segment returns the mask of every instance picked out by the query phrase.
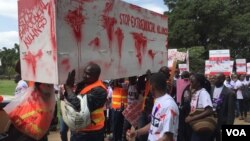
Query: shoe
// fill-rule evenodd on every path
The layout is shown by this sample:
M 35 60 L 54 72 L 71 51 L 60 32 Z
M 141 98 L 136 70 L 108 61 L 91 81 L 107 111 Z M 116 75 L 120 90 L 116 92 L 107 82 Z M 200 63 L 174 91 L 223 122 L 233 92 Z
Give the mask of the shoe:
M 242 117 L 240 117 L 239 120 L 244 120 L 244 118 Z

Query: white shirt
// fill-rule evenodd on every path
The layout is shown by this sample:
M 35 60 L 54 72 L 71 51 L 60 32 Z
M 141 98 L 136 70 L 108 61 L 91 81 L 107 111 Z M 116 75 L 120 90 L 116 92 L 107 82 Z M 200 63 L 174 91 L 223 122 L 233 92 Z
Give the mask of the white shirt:
M 229 82 L 225 80 L 224 83 L 224 84 L 227 88 L 232 89 L 234 88 L 234 85 L 231 84 L 232 81 Z
M 238 79 L 235 85 L 235 89 L 237 89 L 236 96 L 237 99 L 243 99 L 242 90 L 240 89 L 243 85 L 243 82 L 239 80 Z
M 165 95 L 158 98 L 155 101 L 152 112 L 152 117 L 150 129 L 148 139 L 148 141 L 156 141 L 163 137 L 164 133 L 169 132 L 173 133 L 173 135 L 174 141 L 177 141 L 178 128 L 179 120 L 179 111 L 178 107 L 175 102 L 173 98 L 167 94 L 165 94 Z
M 216 86 L 214 89 L 212 102 L 214 111 L 217 107 L 219 98 L 224 87 L 225 86 L 222 86 L 218 88 Z
M 192 95 L 191 102 L 191 112 L 193 112 L 197 109 L 195 108 L 205 108 L 209 106 L 210 107 L 212 107 L 212 103 L 211 98 L 208 92 L 203 88 L 202 89 L 195 92 L 196 93 Z M 199 101 L 197 100 L 199 99 Z M 199 95 L 199 98 L 198 97 Z
M 232 88 L 235 89 L 235 86 L 237 81 L 235 81 L 231 80 L 230 84 L 234 87 Z
M 23 80 L 20 80 L 17 85 L 15 91 L 15 96 L 22 94 L 28 87 L 27 83 Z
M 214 88 L 213 97 L 213 98 L 218 99 L 219 98 L 223 88 L 223 86 L 222 86 L 218 88 L 216 87 Z

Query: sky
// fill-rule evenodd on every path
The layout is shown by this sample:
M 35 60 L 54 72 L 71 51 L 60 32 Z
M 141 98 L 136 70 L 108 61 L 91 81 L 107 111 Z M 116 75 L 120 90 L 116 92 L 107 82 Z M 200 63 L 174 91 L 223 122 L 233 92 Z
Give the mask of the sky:
M 17 0 L 0 0 L 0 49 L 3 47 L 11 48 L 14 47 L 14 43 L 19 43 L 18 34 L 18 23 L 17 19 L 18 15 L 17 10 Z M 122 0 L 128 2 L 153 11 L 157 12 L 162 14 L 164 11 L 167 11 L 167 7 L 164 4 L 163 0 Z

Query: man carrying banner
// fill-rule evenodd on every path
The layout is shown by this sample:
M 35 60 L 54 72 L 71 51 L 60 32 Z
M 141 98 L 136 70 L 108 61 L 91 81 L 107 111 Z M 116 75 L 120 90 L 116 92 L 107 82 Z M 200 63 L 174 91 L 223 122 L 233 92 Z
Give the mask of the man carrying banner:
M 89 140 L 98 141 L 103 141 L 104 139 L 104 129 L 103 131 L 105 119 L 103 108 L 106 101 L 107 95 L 106 87 L 105 86 L 101 80 L 99 80 L 99 75 L 100 77 L 101 70 L 100 66 L 94 63 L 89 63 L 83 70 L 83 78 L 81 82 L 77 84 L 77 87 L 75 92 L 73 92 L 73 89 L 75 77 L 75 71 L 72 71 L 69 75 L 67 79 L 65 89 L 67 93 L 66 99 L 73 105 L 76 111 L 80 111 L 81 105 L 80 99 L 77 98 L 77 94 L 86 95 L 87 95 L 87 105 L 91 114 L 90 113 L 91 120 L 91 124 L 87 126 L 87 127 L 83 129 L 79 129 L 79 131 L 72 131 L 71 140 L 72 141 L 91 141 Z

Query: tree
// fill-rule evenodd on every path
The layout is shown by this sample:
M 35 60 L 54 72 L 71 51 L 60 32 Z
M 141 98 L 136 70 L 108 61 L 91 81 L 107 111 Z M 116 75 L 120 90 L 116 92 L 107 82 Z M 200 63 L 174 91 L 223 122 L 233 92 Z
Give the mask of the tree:
M 250 1 L 248 0 L 185 0 L 164 0 L 165 4 L 169 7 L 169 11 L 165 12 L 169 18 L 169 47 L 179 48 L 183 47 L 188 48 L 195 46 L 202 46 L 206 49 L 205 53 L 207 57 L 209 49 L 230 49 L 233 58 L 246 58 L 250 61 L 249 47 L 250 41 Z M 244 48 L 244 52 L 242 51 Z
M 17 61 L 19 58 L 19 46 L 20 45 L 16 44 L 15 43 L 14 48 L 8 49 L 10 48 L 3 47 L 1 51 L 0 49 L 0 56 L 2 63 L 1 70 L 3 74 L 1 75 L 7 75 L 10 80 L 12 75 L 13 76 L 15 73 L 15 65 Z

